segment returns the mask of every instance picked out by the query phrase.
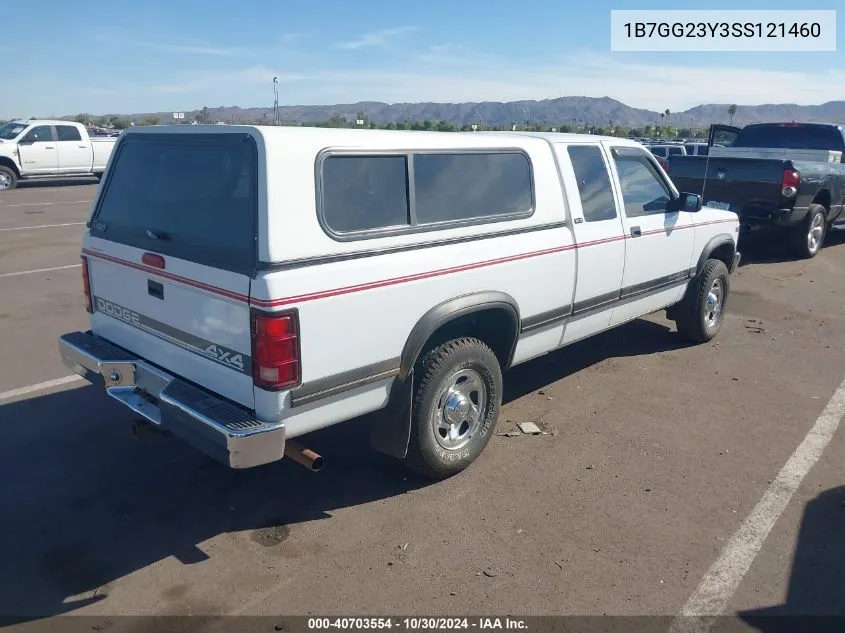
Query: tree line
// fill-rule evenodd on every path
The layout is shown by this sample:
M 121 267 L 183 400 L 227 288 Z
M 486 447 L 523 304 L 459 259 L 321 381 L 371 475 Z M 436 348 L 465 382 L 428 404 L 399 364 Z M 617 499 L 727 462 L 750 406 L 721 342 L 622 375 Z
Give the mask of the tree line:
M 628 127 L 617 125 L 610 119 L 606 125 L 598 125 L 581 121 L 556 125 L 539 124 L 528 121 L 504 124 L 466 123 L 459 124 L 429 119 L 418 121 L 407 121 L 380 123 L 370 120 L 364 113 L 358 113 L 354 119 L 349 119 L 337 113 L 325 121 L 310 121 L 306 122 L 280 121 L 281 126 L 384 129 L 393 130 L 419 130 L 449 132 L 464 131 L 500 131 L 515 130 L 545 132 L 580 133 L 625 137 L 674 138 L 705 138 L 707 133 L 705 129 L 686 127 L 675 127 L 669 124 L 670 109 L 660 113 L 661 124 L 638 127 Z M 72 117 L 74 121 L 89 126 L 125 129 L 133 125 L 146 126 L 162 124 L 162 120 L 154 115 L 133 121 L 117 116 L 101 117 L 83 113 Z M 194 117 L 194 122 L 207 124 L 216 122 L 208 108 L 204 106 Z M 261 119 L 228 121 L 232 123 L 241 123 L 257 125 L 269 125 L 266 112 Z M 739 107 L 733 104 L 727 109 L 731 125 Z
M 465 131 L 526 131 L 593 134 L 603 136 L 665 138 L 704 138 L 707 130 L 687 127 L 676 127 L 667 123 L 659 125 L 647 125 L 640 127 L 630 127 L 618 125 L 610 119 L 605 126 L 581 121 L 555 125 L 535 123 L 528 120 L 519 122 L 490 124 L 481 122 L 456 124 L 451 122 L 431 119 L 390 122 L 379 122 L 371 120 L 364 113 L 359 113 L 352 119 L 339 114 L 332 115 L 328 120 L 305 121 L 281 121 L 279 125 L 291 127 L 352 128 L 451 132 Z M 132 125 L 139 126 L 158 125 L 164 123 L 159 117 L 151 116 L 132 121 L 117 116 L 107 117 L 97 117 L 86 114 L 79 114 L 72 120 L 90 126 L 124 129 Z M 192 120 L 198 123 L 210 124 L 217 122 L 205 106 Z M 228 122 L 258 125 L 271 125 L 266 116 L 258 119 L 242 120 Z M 668 111 L 661 113 L 661 120 L 665 121 L 669 115 Z

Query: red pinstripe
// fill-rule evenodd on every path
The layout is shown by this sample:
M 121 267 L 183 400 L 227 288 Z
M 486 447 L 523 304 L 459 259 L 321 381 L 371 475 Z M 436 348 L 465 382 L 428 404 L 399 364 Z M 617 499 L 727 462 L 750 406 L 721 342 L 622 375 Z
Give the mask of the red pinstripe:
M 87 249 L 81 250 L 84 255 L 135 269 L 238 301 L 262 307 L 276 307 L 331 297 L 437 277 L 531 258 L 631 239 L 625 235 L 617 236 L 497 258 L 458 266 L 438 269 L 431 271 L 309 293 L 271 300 L 252 298 L 217 287 L 138 263 Z M 716 220 L 678 227 L 674 230 L 731 222 L 736 220 Z M 665 228 L 642 232 L 642 237 L 666 232 Z
M 167 272 L 160 269 L 87 249 L 82 249 L 82 254 L 87 256 L 104 260 L 162 277 L 190 286 L 242 302 L 249 302 L 249 297 L 221 288 Z

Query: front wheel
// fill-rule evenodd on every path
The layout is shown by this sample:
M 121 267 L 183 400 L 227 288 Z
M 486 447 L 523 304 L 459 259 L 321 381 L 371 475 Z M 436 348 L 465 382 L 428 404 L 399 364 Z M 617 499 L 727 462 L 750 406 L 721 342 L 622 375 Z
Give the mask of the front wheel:
M 17 176 L 11 168 L 0 165 L 0 191 L 14 189 L 17 184 Z
M 493 351 L 482 341 L 468 337 L 451 340 L 426 353 L 414 373 L 420 377 L 414 392 L 410 443 L 405 462 L 408 467 L 430 478 L 441 479 L 451 476 L 465 469 L 481 454 L 493 434 L 501 406 L 502 378 L 500 365 Z
M 822 205 L 812 204 L 805 220 L 798 226 L 793 229 L 791 235 L 792 249 L 796 256 L 805 259 L 813 258 L 817 255 L 821 248 L 826 233 L 827 225 L 826 210 Z
M 704 343 L 715 337 L 722 325 L 730 287 L 729 272 L 726 265 L 720 260 L 711 259 L 707 261 L 702 271 L 693 281 L 688 288 L 685 297 L 674 312 L 678 332 L 684 338 L 695 343 Z

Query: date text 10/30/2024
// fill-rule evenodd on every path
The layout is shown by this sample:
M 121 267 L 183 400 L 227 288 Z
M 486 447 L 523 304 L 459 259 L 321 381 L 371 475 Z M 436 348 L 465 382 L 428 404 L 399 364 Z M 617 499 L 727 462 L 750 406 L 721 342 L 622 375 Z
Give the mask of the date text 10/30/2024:
M 526 630 L 527 626 L 524 620 L 509 618 L 489 617 L 467 618 L 431 618 L 421 617 L 399 618 L 382 618 L 357 617 L 353 618 L 308 618 L 308 630 L 322 631 L 337 630 L 397 629 L 404 630 L 469 630 L 473 629 L 482 630 Z

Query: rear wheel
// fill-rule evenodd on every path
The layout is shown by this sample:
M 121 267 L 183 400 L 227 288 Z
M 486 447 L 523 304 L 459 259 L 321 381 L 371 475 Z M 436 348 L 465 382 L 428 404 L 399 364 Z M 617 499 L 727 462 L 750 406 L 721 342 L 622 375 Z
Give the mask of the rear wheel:
M 11 168 L 0 165 L 0 191 L 14 189 L 17 184 L 17 176 Z
M 821 249 L 827 228 L 826 209 L 818 204 L 811 204 L 805 220 L 798 226 L 792 229 L 790 237 L 792 244 L 792 250 L 796 256 L 806 259 L 815 257 Z
M 472 338 L 459 338 L 444 343 L 425 354 L 414 372 L 420 378 L 414 391 L 410 444 L 405 462 L 408 467 L 430 478 L 441 479 L 451 476 L 465 469 L 480 455 L 493 434 L 501 405 L 502 382 L 501 369 L 494 352 L 482 341 Z
M 720 260 L 711 259 L 707 261 L 703 269 L 690 285 L 682 302 L 672 308 L 679 334 L 684 338 L 694 343 L 704 343 L 715 337 L 722 325 L 729 292 L 729 272 L 726 265 Z

